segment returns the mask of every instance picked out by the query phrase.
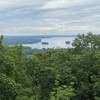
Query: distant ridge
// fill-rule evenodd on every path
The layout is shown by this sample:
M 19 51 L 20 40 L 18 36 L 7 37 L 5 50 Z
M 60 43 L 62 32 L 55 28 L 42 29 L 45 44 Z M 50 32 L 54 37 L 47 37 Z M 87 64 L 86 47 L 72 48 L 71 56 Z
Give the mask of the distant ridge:
M 22 44 L 35 43 L 40 42 L 42 38 L 47 38 L 60 37 L 76 37 L 76 35 L 36 35 L 34 36 L 5 36 L 4 39 L 4 43 L 7 44 L 11 45 L 12 44 Z

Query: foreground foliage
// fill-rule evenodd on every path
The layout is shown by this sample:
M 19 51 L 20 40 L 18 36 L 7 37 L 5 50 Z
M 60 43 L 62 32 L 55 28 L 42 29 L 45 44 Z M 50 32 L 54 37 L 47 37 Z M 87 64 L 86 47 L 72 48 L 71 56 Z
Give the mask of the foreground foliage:
M 3 41 L 3 36 L 1 36 L 0 41 L 0 100 L 100 100 L 100 35 L 94 35 L 91 33 L 86 34 L 88 35 L 79 35 L 73 42 L 73 48 L 63 49 L 50 49 L 42 51 L 37 53 L 32 52 L 34 53 L 31 55 L 29 55 L 23 52 L 24 51 L 22 46 L 9 47 L 9 46 L 3 44 L 2 39 Z

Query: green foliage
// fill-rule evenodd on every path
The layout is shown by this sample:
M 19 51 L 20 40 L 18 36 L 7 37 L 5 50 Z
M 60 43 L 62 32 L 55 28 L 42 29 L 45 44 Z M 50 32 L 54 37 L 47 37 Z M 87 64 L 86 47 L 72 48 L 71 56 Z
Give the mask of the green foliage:
M 16 87 L 16 83 L 12 80 L 4 75 L 0 75 L 0 100 L 15 100 L 17 95 L 17 92 L 16 89 L 17 91 Z
M 60 87 L 59 87 L 55 89 L 54 88 L 54 92 L 51 92 L 51 95 L 50 100 L 70 100 L 71 98 L 71 97 L 75 96 L 74 89 L 72 87 L 62 86 Z
M 27 55 L 23 49 L 24 49 L 21 45 L 17 46 L 8 46 L 3 44 L 3 36 L 0 37 L 0 100 L 100 100 L 100 35 L 96 35 L 91 33 L 89 33 L 85 35 L 78 35 L 76 39 L 73 42 L 73 48 L 63 49 L 45 49 L 37 51 L 36 49 L 33 54 L 28 52 L 28 54 Z

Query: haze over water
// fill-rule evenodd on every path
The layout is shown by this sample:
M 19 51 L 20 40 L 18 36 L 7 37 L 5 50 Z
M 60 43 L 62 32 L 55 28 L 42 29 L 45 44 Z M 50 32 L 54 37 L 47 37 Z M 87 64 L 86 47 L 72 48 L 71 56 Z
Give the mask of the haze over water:
M 24 44 L 22 45 L 26 47 L 31 47 L 33 49 L 41 49 L 46 48 L 44 49 L 51 48 L 69 48 L 73 46 L 71 45 L 73 40 L 76 38 L 74 37 L 53 37 L 51 38 L 42 38 L 40 42 L 36 43 Z M 70 41 L 70 44 L 66 44 L 67 41 Z M 42 44 L 42 42 L 45 42 L 49 44 Z

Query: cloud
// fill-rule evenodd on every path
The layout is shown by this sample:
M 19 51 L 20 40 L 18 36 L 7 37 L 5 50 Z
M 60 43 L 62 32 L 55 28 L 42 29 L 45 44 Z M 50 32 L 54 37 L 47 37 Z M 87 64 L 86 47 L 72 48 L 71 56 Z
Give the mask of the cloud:
M 99 7 L 100 1 L 98 0 L 91 0 L 93 1 L 89 0 L 47 0 L 42 7 L 39 8 L 44 9 L 56 9 L 67 8 L 71 7 L 72 8 L 81 7 L 90 6 L 94 5 L 92 6 L 96 5 L 97 6 L 98 5 Z
M 2 34 L 13 35 L 17 35 L 40 34 L 57 34 L 78 33 L 82 33 L 90 31 L 94 32 L 99 34 L 100 30 L 99 28 L 100 22 L 100 0 L 59 0 L 0 0 L 0 33 Z
M 78 21 L 74 22 L 72 22 L 74 21 L 70 22 L 63 20 L 64 21 L 60 20 L 54 20 L 49 19 L 45 20 L 31 21 L 24 22 L 26 21 L 20 22 L 16 22 L 16 24 L 13 23 L 7 24 L 5 27 L 5 23 L 3 27 L 3 24 L 0 31 L 1 33 L 4 32 L 5 34 L 10 33 L 10 35 L 23 35 L 23 34 L 27 35 L 27 33 L 31 35 L 36 34 L 34 35 L 43 34 L 50 34 L 48 35 L 53 34 L 51 35 L 56 34 L 57 34 L 71 33 L 72 31 L 73 35 L 75 33 L 82 33 L 91 31 L 94 32 L 98 32 L 100 30 L 98 26 L 96 25 L 91 24 L 89 25 L 86 23 Z
M 52 9 L 56 8 L 54 9 L 58 8 L 56 9 L 61 8 L 65 8 L 77 5 L 79 3 L 83 3 L 84 0 L 49 0 L 40 8 L 43 9 Z

